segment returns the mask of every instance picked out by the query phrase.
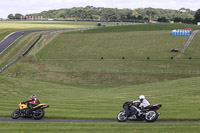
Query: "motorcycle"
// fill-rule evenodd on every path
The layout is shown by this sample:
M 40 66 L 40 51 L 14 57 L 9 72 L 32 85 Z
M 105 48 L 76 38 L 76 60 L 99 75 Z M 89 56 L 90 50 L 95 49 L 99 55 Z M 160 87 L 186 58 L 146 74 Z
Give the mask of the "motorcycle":
M 45 114 L 45 113 L 44 109 L 49 107 L 49 105 L 47 104 L 39 104 L 33 107 L 33 109 L 29 109 L 26 102 L 22 102 L 19 104 L 19 108 L 13 111 L 11 115 L 12 120 L 13 119 L 17 119 L 21 117 L 24 118 L 32 118 L 32 117 L 36 120 L 42 119 L 42 118 Z
M 128 119 L 137 121 L 141 121 L 145 120 L 147 122 L 152 122 L 156 121 L 158 117 L 160 114 L 161 113 L 157 113 L 157 110 L 162 107 L 162 104 L 153 104 L 146 107 L 142 109 L 139 109 L 138 106 L 139 103 L 135 103 L 129 106 L 129 110 L 131 107 L 136 109 L 137 111 L 137 113 L 133 115 L 133 114 L 130 113 L 128 116 L 125 110 L 125 109 L 119 112 L 117 116 L 117 120 L 120 122 L 124 122 L 128 120 Z M 123 104 L 123 108 L 125 107 L 128 102 L 127 102 Z

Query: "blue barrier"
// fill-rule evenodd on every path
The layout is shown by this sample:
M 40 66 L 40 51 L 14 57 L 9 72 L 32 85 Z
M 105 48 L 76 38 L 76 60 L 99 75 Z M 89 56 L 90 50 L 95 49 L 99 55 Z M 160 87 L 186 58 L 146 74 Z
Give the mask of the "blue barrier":
M 172 30 L 172 36 L 190 36 L 191 35 L 191 31 L 187 30 Z

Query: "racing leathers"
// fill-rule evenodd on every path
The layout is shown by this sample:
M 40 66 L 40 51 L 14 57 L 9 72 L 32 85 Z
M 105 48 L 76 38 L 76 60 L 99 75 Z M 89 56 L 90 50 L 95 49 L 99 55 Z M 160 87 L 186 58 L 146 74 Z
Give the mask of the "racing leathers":
M 150 103 L 145 99 L 139 99 L 141 100 L 132 101 L 125 103 L 124 106 L 125 111 L 126 115 L 135 115 L 137 113 L 138 109 L 141 110 L 142 110 L 146 107 L 150 105 Z
M 150 105 L 150 103 L 145 99 L 142 99 L 134 101 L 134 103 L 140 103 L 139 106 L 141 109 L 146 107 Z
M 32 99 L 30 99 L 25 102 L 27 102 L 27 106 L 31 109 L 33 109 L 33 107 L 41 103 L 40 102 L 38 99 L 34 98 Z

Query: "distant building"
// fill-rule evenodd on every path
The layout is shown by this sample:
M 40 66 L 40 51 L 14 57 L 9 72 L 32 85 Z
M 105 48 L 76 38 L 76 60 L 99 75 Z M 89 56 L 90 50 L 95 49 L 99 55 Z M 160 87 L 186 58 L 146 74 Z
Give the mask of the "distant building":
M 49 18 L 48 21 L 53 21 L 54 19 L 53 18 Z
M 3 21 L 2 17 L 1 19 L 0 17 L 0 21 Z

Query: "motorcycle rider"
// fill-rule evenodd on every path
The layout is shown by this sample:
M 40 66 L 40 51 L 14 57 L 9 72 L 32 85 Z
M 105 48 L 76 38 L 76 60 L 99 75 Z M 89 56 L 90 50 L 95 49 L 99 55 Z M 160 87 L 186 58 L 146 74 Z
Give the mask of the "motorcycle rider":
M 29 113 L 33 108 L 33 107 L 38 105 L 39 103 L 40 105 L 40 101 L 38 100 L 36 95 L 31 95 L 31 99 L 28 99 L 26 102 L 29 109 L 28 110 Z
M 133 101 L 133 100 L 125 104 L 124 108 L 126 113 L 124 114 L 129 115 L 135 115 L 136 114 L 138 110 L 142 110 L 146 107 L 150 105 L 150 104 L 146 99 L 144 95 L 140 95 L 139 98 L 139 100 Z M 137 106 L 132 106 L 132 104 L 137 104 Z
M 140 103 L 139 107 L 142 109 L 150 105 L 150 104 L 146 99 L 144 95 L 140 95 L 139 98 Z

